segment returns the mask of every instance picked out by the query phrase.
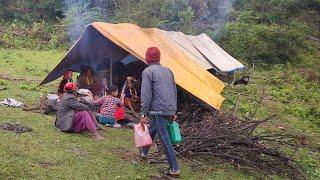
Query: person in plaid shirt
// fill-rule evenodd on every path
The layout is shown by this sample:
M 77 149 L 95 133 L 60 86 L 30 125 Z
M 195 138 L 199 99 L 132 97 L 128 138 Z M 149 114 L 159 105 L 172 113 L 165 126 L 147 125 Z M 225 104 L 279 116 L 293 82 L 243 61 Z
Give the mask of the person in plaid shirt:
M 117 99 L 118 93 L 118 88 L 115 86 L 111 86 L 107 91 L 107 95 L 102 97 L 98 99 L 93 101 L 94 106 L 95 105 L 99 105 L 100 107 L 100 115 L 98 115 L 98 122 L 105 125 L 113 125 L 116 127 L 120 126 L 117 124 L 115 124 L 115 120 L 114 115 L 118 106 L 123 106 L 123 102 L 118 98 Z M 122 96 L 121 99 L 123 99 Z

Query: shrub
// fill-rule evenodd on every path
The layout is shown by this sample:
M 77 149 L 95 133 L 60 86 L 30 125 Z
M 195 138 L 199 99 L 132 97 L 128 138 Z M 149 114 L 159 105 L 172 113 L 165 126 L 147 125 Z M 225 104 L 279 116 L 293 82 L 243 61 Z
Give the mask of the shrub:
M 192 30 L 189 25 L 193 19 L 194 15 L 192 8 L 188 5 L 186 1 L 180 0 L 141 0 L 137 1 L 133 0 L 119 0 L 115 5 L 114 15 L 112 19 L 113 22 L 125 22 L 134 23 L 139 25 L 143 27 L 159 27 L 164 29 L 173 30 L 184 30 L 182 29 Z
M 229 23 L 226 27 L 224 34 L 221 40 L 225 48 L 228 49 L 231 54 L 250 63 L 281 63 L 294 62 L 298 60 L 297 57 L 301 48 L 304 46 L 304 41 L 307 35 L 297 29 L 299 28 L 293 28 L 289 26 L 281 26 L 276 24 L 268 25 L 260 25 L 241 23 Z
M 285 64 L 289 62 L 300 62 L 301 58 L 306 57 L 301 54 L 312 54 L 314 58 L 318 55 L 313 51 L 317 48 L 319 43 L 310 43 L 310 37 L 316 39 L 319 37 L 320 23 L 320 16 L 319 12 L 320 8 L 320 0 L 314 0 L 236 0 L 234 6 L 236 13 L 232 13 L 237 15 L 232 22 L 229 22 L 223 32 L 221 39 L 223 46 L 234 56 L 250 63 L 281 63 Z

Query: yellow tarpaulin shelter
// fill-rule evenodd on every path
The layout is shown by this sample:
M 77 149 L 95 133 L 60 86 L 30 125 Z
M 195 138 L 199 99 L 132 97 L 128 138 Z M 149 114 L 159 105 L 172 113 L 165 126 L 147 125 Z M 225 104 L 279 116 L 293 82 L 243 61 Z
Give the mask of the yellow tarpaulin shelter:
M 140 60 L 145 62 L 145 54 L 148 47 L 155 46 L 159 48 L 161 52 L 161 64 L 169 68 L 173 71 L 177 85 L 209 105 L 219 110 L 224 99 L 220 94 L 224 87 L 224 83 L 215 77 L 194 61 L 193 57 L 181 50 L 176 43 L 172 42 L 165 31 L 155 28 L 145 29 L 133 24 L 114 24 L 99 22 L 95 22 L 88 26 L 86 31 L 84 34 L 69 51 L 67 55 L 63 59 L 57 66 L 46 78 L 41 84 L 44 84 L 57 78 L 62 75 L 65 70 L 70 69 L 74 69 L 79 66 L 72 65 L 78 61 L 85 61 L 91 59 L 98 59 L 99 54 L 108 53 L 109 46 L 115 46 L 119 47 Z M 94 35 L 85 35 L 94 30 L 97 31 L 109 41 L 105 43 L 100 42 L 94 43 L 90 43 L 94 37 Z M 116 53 L 110 51 L 109 54 L 113 56 L 113 59 L 117 60 Z M 102 48 L 99 46 L 105 46 L 103 53 L 95 49 Z M 95 53 L 92 55 L 88 55 L 91 53 Z M 93 56 L 93 58 L 87 58 Z M 119 49 L 119 54 L 121 54 Z

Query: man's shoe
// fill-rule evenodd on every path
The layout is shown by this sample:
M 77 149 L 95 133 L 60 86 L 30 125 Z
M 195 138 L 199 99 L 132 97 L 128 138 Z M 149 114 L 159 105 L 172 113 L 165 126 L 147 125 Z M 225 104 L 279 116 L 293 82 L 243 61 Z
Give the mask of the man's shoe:
M 172 171 L 174 170 L 168 169 L 163 169 L 163 171 L 162 171 L 165 175 L 170 176 L 174 178 L 178 178 L 180 175 L 180 170 Z
M 148 154 L 143 153 L 140 149 L 139 152 L 140 158 L 145 160 L 146 158 L 147 160 Z
M 180 176 L 180 170 L 178 170 L 174 171 L 170 169 L 168 175 L 173 177 L 176 178 Z

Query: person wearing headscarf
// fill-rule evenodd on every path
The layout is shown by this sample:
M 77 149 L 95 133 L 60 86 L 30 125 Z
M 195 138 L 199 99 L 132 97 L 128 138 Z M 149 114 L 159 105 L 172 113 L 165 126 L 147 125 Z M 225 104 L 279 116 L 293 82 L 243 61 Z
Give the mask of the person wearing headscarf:
M 97 132 L 97 123 L 92 114 L 88 106 L 78 101 L 76 95 L 76 91 L 77 87 L 75 83 L 69 82 L 65 84 L 64 90 L 65 92 L 62 97 L 60 103 L 58 107 L 57 117 L 56 119 L 55 126 L 64 132 L 72 132 L 79 133 L 85 131 L 89 131 L 92 138 L 97 140 L 101 140 L 105 139 Z

